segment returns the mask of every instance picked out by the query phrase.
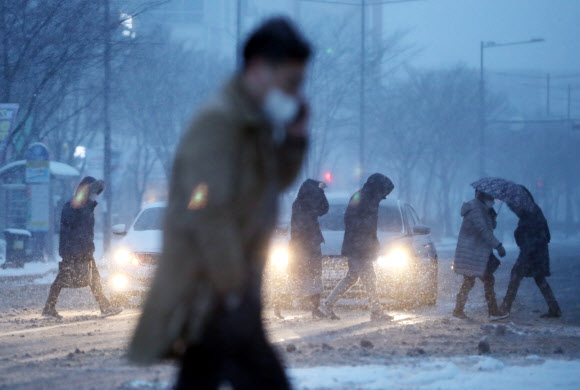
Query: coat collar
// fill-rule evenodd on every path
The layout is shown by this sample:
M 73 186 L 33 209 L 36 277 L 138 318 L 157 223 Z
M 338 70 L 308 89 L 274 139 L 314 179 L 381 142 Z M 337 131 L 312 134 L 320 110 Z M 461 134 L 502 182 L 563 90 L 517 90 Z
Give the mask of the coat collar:
M 231 103 L 234 115 L 250 127 L 267 128 L 271 127 L 270 123 L 263 112 L 259 104 L 250 94 L 244 85 L 240 74 L 236 74 L 226 85 L 224 91 L 227 98 Z

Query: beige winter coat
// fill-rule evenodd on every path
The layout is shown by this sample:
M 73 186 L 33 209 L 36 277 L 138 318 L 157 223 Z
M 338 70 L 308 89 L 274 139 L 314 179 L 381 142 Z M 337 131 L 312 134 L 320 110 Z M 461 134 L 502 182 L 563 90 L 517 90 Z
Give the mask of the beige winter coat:
M 456 273 L 468 276 L 482 277 L 485 272 L 490 255 L 494 249 L 500 245 L 500 241 L 493 235 L 493 220 L 490 212 L 490 208 L 478 199 L 474 199 L 469 202 L 463 204 L 461 211 L 463 220 L 458 239 L 453 268 Z
M 216 301 L 235 294 L 250 284 L 259 285 L 268 242 L 277 217 L 277 200 L 279 193 L 292 183 L 300 167 L 306 143 L 302 138 L 288 139 L 278 147 L 273 141 L 271 127 L 262 115 L 259 107 L 247 93 L 238 77 L 231 80 L 212 102 L 196 116 L 179 143 L 174 162 L 164 227 L 163 253 L 129 351 L 129 359 L 141 363 L 151 363 L 158 359 L 179 357 L 187 346 L 198 341 L 209 314 Z

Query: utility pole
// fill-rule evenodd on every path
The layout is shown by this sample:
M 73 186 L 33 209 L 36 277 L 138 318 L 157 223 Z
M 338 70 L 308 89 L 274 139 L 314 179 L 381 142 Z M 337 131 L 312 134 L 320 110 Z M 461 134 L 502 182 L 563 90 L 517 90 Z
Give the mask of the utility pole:
M 110 109 L 111 73 L 111 34 L 110 27 L 111 23 L 110 18 L 110 0 L 104 0 L 104 57 L 104 74 L 103 97 L 104 142 L 104 163 L 103 170 L 106 187 L 104 192 L 105 204 L 103 227 L 103 249 L 105 253 L 110 249 L 111 218 L 112 204 L 112 185 L 111 162 L 112 155 L 111 150 L 111 132 Z
M 567 118 L 569 122 L 571 118 L 571 86 L 572 85 L 568 84 L 567 89 Z
M 480 43 L 480 72 L 479 93 L 480 107 L 479 112 L 480 140 L 479 163 L 479 173 L 481 178 L 485 177 L 485 133 L 486 129 L 485 116 L 485 101 L 484 78 L 484 54 L 485 44 L 482 40 Z
M 242 8 L 242 0 L 237 0 L 237 6 L 236 13 L 237 11 L 236 24 L 236 57 L 235 55 L 236 61 L 236 67 L 239 69 L 241 66 L 241 30 Z
M 550 115 L 550 93 L 551 85 L 550 87 L 551 79 L 550 73 L 547 73 L 546 78 L 546 113 L 548 118 Z
M 365 64 L 366 42 L 365 38 L 366 24 L 366 0 L 362 0 L 361 15 L 361 43 L 360 62 L 361 60 L 360 69 L 361 74 L 360 77 L 360 108 L 359 112 L 360 118 L 359 151 L 359 174 L 360 172 L 359 182 L 362 187 L 365 177 L 365 161 L 364 157 L 365 149 L 365 135 L 366 131 L 365 126 L 365 108 L 366 104 L 365 95 Z

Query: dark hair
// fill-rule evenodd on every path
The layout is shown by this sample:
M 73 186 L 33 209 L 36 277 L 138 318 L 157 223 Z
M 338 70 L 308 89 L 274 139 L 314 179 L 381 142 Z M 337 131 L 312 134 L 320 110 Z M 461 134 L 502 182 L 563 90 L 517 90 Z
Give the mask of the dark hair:
M 312 52 L 310 45 L 289 19 L 282 17 L 268 19 L 252 33 L 246 42 L 243 50 L 244 68 L 253 59 L 258 58 L 262 58 L 274 64 L 279 64 L 283 62 L 295 60 L 306 63 Z
M 476 190 L 475 193 L 476 198 L 481 201 L 492 200 L 496 199 L 492 196 L 482 191 Z

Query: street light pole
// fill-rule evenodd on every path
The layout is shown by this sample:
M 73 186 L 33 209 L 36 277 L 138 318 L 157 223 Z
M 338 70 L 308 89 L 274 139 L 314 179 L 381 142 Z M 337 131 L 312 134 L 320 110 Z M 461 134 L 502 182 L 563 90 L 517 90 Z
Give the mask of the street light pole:
M 236 13 L 237 11 L 236 26 L 236 65 L 239 69 L 241 66 L 241 27 L 242 9 L 241 11 L 242 5 L 242 0 L 237 0 L 237 8 Z
M 360 69 L 361 74 L 360 77 L 360 97 L 359 101 L 360 107 L 359 111 L 360 119 L 359 150 L 359 165 L 358 169 L 359 177 L 359 183 L 362 187 L 364 181 L 365 163 L 364 158 L 366 125 L 365 120 L 365 107 L 366 103 L 365 96 L 365 64 L 366 42 L 365 38 L 366 22 L 366 0 L 362 0 L 361 15 L 361 49 L 360 62 L 361 60 Z
M 104 142 L 104 149 L 103 156 L 104 164 L 103 168 L 104 180 L 106 184 L 104 194 L 106 209 L 105 207 L 103 226 L 103 249 L 105 253 L 110 249 L 110 244 L 112 201 L 112 184 L 111 161 L 112 156 L 111 143 L 110 97 L 111 87 L 111 47 L 110 16 L 110 0 L 104 0 L 104 74 L 103 97 Z
M 485 177 L 485 133 L 486 129 L 485 104 L 484 73 L 484 51 L 485 45 L 483 41 L 480 44 L 480 71 L 479 94 L 480 105 L 479 110 L 480 140 L 479 163 L 479 172 L 481 178 Z
M 480 41 L 480 73 L 479 92 L 480 108 L 479 113 L 480 135 L 479 167 L 480 175 L 481 177 L 485 177 L 486 173 L 485 164 L 485 151 L 486 139 L 485 135 L 486 131 L 486 112 L 485 91 L 484 68 L 484 49 L 511 46 L 544 42 L 544 38 L 533 38 L 526 41 L 519 41 L 503 43 L 488 42 Z

